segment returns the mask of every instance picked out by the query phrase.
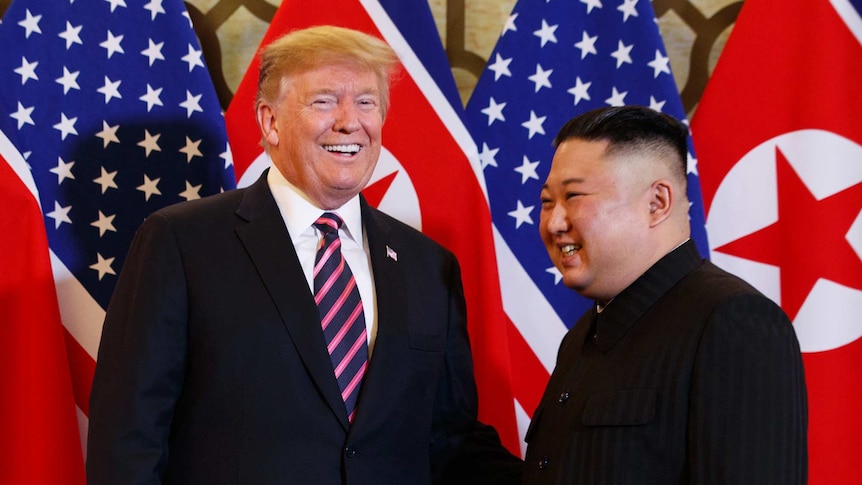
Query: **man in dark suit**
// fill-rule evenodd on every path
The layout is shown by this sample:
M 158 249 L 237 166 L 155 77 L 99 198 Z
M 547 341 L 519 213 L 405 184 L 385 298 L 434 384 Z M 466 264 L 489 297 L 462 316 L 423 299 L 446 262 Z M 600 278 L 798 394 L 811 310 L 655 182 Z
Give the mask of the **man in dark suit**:
M 543 190 L 540 230 L 548 252 L 567 286 L 597 302 L 562 340 L 555 369 L 527 433 L 525 484 L 782 484 L 803 484 L 807 475 L 807 403 L 801 355 L 792 325 L 780 308 L 748 284 L 702 259 L 689 237 L 688 202 L 686 196 L 687 126 L 668 116 L 642 107 L 612 107 L 589 112 L 566 123 L 555 139 L 556 152 Z
M 326 26 L 292 32 L 263 50 L 256 110 L 264 146 L 274 165 L 252 187 L 170 207 L 151 215 L 137 233 L 107 313 L 91 397 L 87 470 L 89 484 L 348 484 L 518 483 L 522 463 L 503 448 L 494 429 L 479 423 L 459 266 L 453 255 L 418 232 L 369 206 L 359 194 L 370 178 L 380 152 L 382 126 L 388 104 L 388 83 L 398 59 L 384 42 L 356 31 Z

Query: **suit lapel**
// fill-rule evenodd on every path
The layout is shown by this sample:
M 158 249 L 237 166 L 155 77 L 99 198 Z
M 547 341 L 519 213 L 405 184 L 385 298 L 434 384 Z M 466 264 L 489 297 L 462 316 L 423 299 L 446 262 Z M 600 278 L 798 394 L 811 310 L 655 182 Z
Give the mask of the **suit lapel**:
M 377 426 L 385 426 L 385 417 L 391 415 L 387 410 L 394 406 L 390 397 L 392 386 L 401 381 L 408 352 L 407 335 L 407 302 L 405 284 L 404 264 L 397 261 L 399 252 L 404 254 L 408 248 L 402 248 L 397 231 L 392 231 L 389 223 L 369 206 L 362 197 L 362 218 L 368 240 L 377 304 L 377 334 L 373 351 L 357 406 L 357 415 L 353 425 L 375 430 Z
M 349 427 L 346 412 L 337 383 L 334 376 L 324 337 L 319 324 L 319 315 L 291 241 L 277 206 L 266 181 L 266 171 L 260 179 L 246 190 L 236 214 L 247 222 L 237 226 L 236 232 L 268 290 L 299 355 L 321 394 L 345 429 Z

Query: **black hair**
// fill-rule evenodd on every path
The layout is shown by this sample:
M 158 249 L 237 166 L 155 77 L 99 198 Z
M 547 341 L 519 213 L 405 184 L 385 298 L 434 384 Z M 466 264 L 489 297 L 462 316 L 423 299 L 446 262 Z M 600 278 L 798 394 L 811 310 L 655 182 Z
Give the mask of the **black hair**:
M 686 179 L 688 150 L 687 140 L 688 136 L 688 127 L 674 117 L 643 106 L 622 106 L 599 108 L 582 114 L 566 122 L 556 136 L 553 143 L 555 147 L 568 140 L 575 138 L 590 141 L 608 141 L 607 153 L 612 154 L 630 150 L 635 151 L 646 149 L 672 150 L 678 160 L 671 166 L 684 183 Z

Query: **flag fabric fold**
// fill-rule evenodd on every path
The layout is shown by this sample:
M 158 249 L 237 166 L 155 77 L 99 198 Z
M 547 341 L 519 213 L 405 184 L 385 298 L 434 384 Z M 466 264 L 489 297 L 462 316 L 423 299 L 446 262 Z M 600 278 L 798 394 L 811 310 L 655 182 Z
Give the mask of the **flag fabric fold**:
M 519 341 L 522 349 L 513 351 L 524 358 L 533 356 L 532 372 L 524 372 L 513 382 L 514 392 L 528 418 L 532 413 L 555 362 L 558 345 L 564 333 L 591 304 L 561 284 L 561 276 L 548 257 L 538 231 L 541 187 L 549 170 L 554 151 L 552 140 L 561 126 L 572 117 L 597 107 L 631 105 L 645 105 L 685 121 L 685 115 L 650 1 L 626 0 L 620 2 L 539 0 L 519 0 L 514 7 L 466 108 L 467 122 L 475 138 L 489 196 L 506 313 L 513 323 L 513 348 Z M 708 251 L 704 227 L 696 161 L 691 149 L 688 162 L 690 213 L 693 238 L 704 257 Z
M 4 269 L 0 281 L 0 355 L 0 384 L 4 397 L 0 403 L 0 429 L 4 430 L 0 445 L 0 467 L 4 483 L 19 484 L 84 484 L 84 464 L 76 419 L 74 399 L 64 339 L 54 287 L 42 214 L 34 198 L 4 158 L 0 155 L 0 191 L 3 208 L 0 212 L 0 266 Z
M 4 232 L 3 247 L 16 253 L 14 277 L 4 279 L 2 299 L 16 302 L 14 318 L 2 321 L 10 337 L 0 342 L 7 357 L 25 349 L 35 351 L 52 375 L 41 380 L 20 361 L 3 371 L 13 373 L 12 385 L 29 387 L 7 391 L 6 401 L 22 400 L 2 407 L 2 421 L 26 423 L 33 434 L 43 427 L 40 423 L 55 423 L 56 443 L 47 447 L 22 447 L 27 442 L 37 443 L 36 436 L 20 442 L 2 439 L 3 458 L 27 456 L 25 478 L 11 483 L 83 483 L 82 441 L 85 435 L 90 385 L 105 311 L 133 234 L 148 213 L 169 204 L 212 194 L 235 186 L 223 117 L 190 20 L 182 0 L 142 2 L 54 2 L 14 0 L 0 23 L 0 85 L 0 153 L 4 183 L 0 213 L 2 225 L 14 231 L 14 239 Z M 27 405 L 25 391 L 56 384 L 55 411 Z M 68 461 L 79 463 L 46 481 L 39 480 L 40 468 L 50 469 Z M 54 450 L 61 442 L 69 460 L 39 455 L 44 450 Z M 55 415 L 73 424 L 60 425 Z
M 476 159 L 475 145 L 460 117 L 460 106 L 451 102 L 454 83 L 447 65 L 440 67 L 446 58 L 427 3 L 421 0 L 379 2 L 375 0 L 336 0 L 325 4 L 285 0 L 278 9 L 262 41 L 263 46 L 291 30 L 325 24 L 355 29 L 381 38 L 393 48 L 401 62 L 401 73 L 391 86 L 391 104 L 383 130 L 383 147 L 380 160 L 364 194 L 371 204 L 418 229 L 453 252 L 460 262 L 467 303 L 468 320 L 480 406 L 480 419 L 495 426 L 506 446 L 514 453 L 519 453 L 513 397 L 511 391 L 506 319 L 502 309 L 494 255 L 490 215 L 483 190 L 484 183 L 473 163 Z M 226 119 L 240 186 L 250 184 L 270 163 L 259 144 L 260 136 L 255 119 L 254 108 L 259 60 L 254 58 L 227 111 Z
M 741 276 L 782 306 L 793 322 L 803 353 L 809 404 L 809 484 L 855 484 L 859 478 L 858 456 L 862 451 L 862 418 L 859 413 L 862 397 L 858 384 L 862 377 L 862 230 L 862 125 L 858 121 L 862 100 L 856 93 L 862 75 L 862 4 L 857 0 L 746 0 L 691 123 L 700 159 L 702 183 L 713 262 Z

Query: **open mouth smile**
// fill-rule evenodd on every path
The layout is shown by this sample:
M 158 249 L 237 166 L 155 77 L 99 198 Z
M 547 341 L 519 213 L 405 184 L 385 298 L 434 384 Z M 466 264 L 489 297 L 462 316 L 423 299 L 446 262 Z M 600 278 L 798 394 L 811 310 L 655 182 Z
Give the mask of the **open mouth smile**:
M 581 249 L 581 245 L 569 244 L 565 244 L 567 245 L 562 245 L 560 248 L 564 256 L 570 256 L 574 255 L 575 252 Z
M 339 153 L 349 155 L 354 155 L 361 151 L 362 147 L 358 144 L 342 144 L 338 145 L 323 145 L 323 149 L 331 153 Z

